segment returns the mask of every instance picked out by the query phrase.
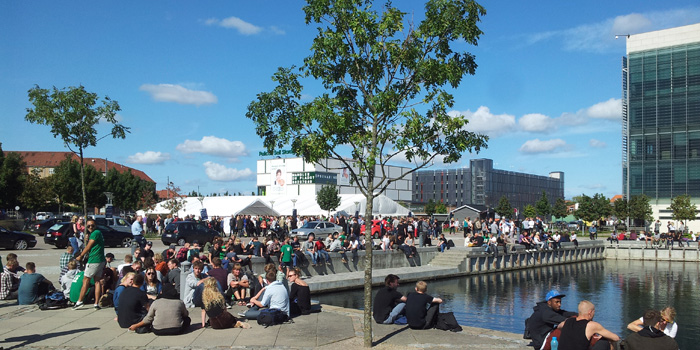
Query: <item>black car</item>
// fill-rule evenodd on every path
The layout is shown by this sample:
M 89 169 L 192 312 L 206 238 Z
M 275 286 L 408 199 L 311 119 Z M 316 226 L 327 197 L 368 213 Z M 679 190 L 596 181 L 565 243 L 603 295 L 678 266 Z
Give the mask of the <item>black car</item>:
M 31 232 L 40 236 L 43 236 L 48 230 L 50 228 L 57 223 L 58 223 L 64 220 L 60 218 L 52 218 L 31 224 L 30 231 Z
M 7 229 L 3 227 L 0 227 L 0 247 L 8 249 L 24 250 L 28 248 L 35 247 L 37 242 L 35 236 L 33 235 L 18 231 L 12 231 Z
M 202 247 L 207 242 L 212 242 L 217 237 L 219 237 L 219 233 L 214 230 L 208 228 L 206 225 L 192 221 L 179 221 L 177 222 L 173 222 L 167 225 L 162 236 L 162 241 L 166 246 L 173 243 L 182 246 L 186 243 L 191 243 L 196 240 Z
M 110 227 L 101 225 L 97 225 L 97 229 L 102 233 L 106 247 L 130 247 L 134 236 L 129 232 L 118 231 Z M 44 237 L 44 243 L 56 246 L 58 248 L 65 248 L 69 243 L 67 235 L 72 228 L 70 222 L 62 222 L 56 224 L 49 229 Z

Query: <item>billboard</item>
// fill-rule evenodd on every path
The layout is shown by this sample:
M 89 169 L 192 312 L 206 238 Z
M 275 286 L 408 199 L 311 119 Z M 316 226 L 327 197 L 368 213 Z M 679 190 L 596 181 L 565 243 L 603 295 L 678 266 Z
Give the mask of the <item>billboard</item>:
M 344 167 L 339 170 L 338 179 L 338 185 L 350 185 L 350 171 L 348 167 Z
M 270 194 L 279 195 L 286 195 L 287 179 L 286 169 L 285 164 L 276 164 L 271 166 L 271 189 Z

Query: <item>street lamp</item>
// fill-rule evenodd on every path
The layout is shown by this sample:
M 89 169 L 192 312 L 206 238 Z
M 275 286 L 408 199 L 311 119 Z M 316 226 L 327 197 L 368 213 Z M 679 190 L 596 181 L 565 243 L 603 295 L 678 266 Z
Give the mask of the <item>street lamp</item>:
M 270 202 L 272 209 L 274 209 L 274 205 L 275 201 L 273 200 L 270 201 Z
M 354 203 L 356 207 L 356 211 L 355 215 L 357 220 L 359 221 L 359 207 L 360 203 L 359 201 L 355 201 Z
M 291 200 L 293 204 L 293 209 L 295 209 L 295 204 L 297 201 L 297 199 L 291 199 Z

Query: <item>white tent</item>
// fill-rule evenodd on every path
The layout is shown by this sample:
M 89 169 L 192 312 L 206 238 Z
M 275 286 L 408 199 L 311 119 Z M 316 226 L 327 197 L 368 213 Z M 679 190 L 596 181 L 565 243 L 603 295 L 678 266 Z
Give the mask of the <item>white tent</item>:
M 176 214 L 181 217 L 188 215 L 200 216 L 200 209 L 206 208 L 208 216 L 217 216 L 228 217 L 239 214 L 248 215 L 271 215 L 275 216 L 284 215 L 292 215 L 293 209 L 297 209 L 297 213 L 302 216 L 307 215 L 311 216 L 328 215 L 327 211 L 323 210 L 318 206 L 315 195 L 300 196 L 231 196 L 205 197 L 201 203 L 197 197 L 183 197 L 184 207 Z M 374 198 L 373 205 L 373 215 L 382 216 L 408 216 L 409 210 L 386 196 L 381 195 Z M 366 198 L 360 194 L 340 194 L 341 205 L 330 214 L 341 213 L 353 215 L 357 209 L 363 216 L 366 206 Z M 165 201 L 158 204 L 154 209 L 144 212 L 140 210 L 139 214 L 167 214 L 171 212 L 163 206 Z

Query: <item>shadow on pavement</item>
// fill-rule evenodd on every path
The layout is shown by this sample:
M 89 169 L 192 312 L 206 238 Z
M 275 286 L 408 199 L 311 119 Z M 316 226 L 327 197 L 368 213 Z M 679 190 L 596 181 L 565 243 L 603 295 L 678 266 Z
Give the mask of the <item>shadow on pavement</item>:
M 71 334 L 75 334 L 81 332 L 86 332 L 101 329 L 97 327 L 91 327 L 89 328 L 83 328 L 65 331 L 42 334 L 35 334 L 16 337 L 11 337 L 7 338 L 2 342 L 24 342 L 17 345 L 5 349 L 11 349 L 22 348 L 31 344 L 34 343 L 55 337 L 58 337 Z
M 372 346 L 376 346 L 388 340 L 394 336 L 397 335 L 402 332 L 409 329 L 409 327 L 405 326 L 390 333 L 379 339 L 375 341 L 374 341 Z

